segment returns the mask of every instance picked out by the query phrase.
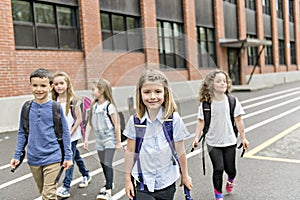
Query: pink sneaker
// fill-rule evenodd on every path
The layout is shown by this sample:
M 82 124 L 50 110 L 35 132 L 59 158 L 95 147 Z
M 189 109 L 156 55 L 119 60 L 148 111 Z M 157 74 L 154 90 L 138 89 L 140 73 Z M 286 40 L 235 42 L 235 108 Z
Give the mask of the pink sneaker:
M 234 184 L 233 180 L 231 183 L 228 179 L 226 182 L 226 190 L 229 194 L 230 193 L 233 191 Z

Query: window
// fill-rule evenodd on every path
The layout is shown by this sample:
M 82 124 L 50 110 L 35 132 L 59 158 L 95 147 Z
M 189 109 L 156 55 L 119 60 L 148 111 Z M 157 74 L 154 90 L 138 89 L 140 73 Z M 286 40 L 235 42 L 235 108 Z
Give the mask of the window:
M 222 1 L 228 2 L 234 4 L 236 4 L 236 0 L 224 0 Z
M 256 10 L 256 7 L 255 0 L 246 0 L 245 3 L 245 7 L 252 10 Z
M 258 56 L 258 48 L 256 47 L 248 47 L 248 65 L 251 65 L 253 66 L 258 63 L 256 63 Z M 249 35 L 246 37 L 251 38 L 257 38 L 253 35 Z
M 264 52 L 265 56 L 265 64 L 268 65 L 273 65 L 273 55 L 272 46 L 265 46 Z M 272 40 L 272 38 L 264 38 L 267 40 Z
M 77 8 L 75 7 L 66 6 L 51 4 L 42 3 L 38 3 L 38 1 L 28 1 L 12 0 L 12 12 L 14 25 L 14 29 L 15 43 L 17 48 L 42 49 L 80 49 L 80 31 L 78 30 L 77 17 Z
M 269 15 L 271 14 L 270 4 L 270 0 L 262 0 L 263 9 L 263 13 Z
M 284 40 L 279 39 L 279 64 L 284 65 L 285 65 L 285 49 Z
M 291 64 L 294 65 L 296 64 L 296 49 L 295 42 L 294 41 L 290 41 L 290 52 L 291 60 Z
M 283 19 L 283 0 L 276 0 L 276 5 L 277 17 Z
M 157 23 L 158 34 L 159 52 L 159 58 L 162 69 L 163 67 L 182 68 L 186 68 L 185 57 L 185 50 L 183 24 L 158 20 Z
M 143 45 L 142 36 L 140 28 L 140 18 L 131 16 L 117 14 L 105 12 L 101 11 L 101 23 L 102 33 L 103 49 L 115 51 L 142 51 Z
M 215 67 L 216 65 L 216 55 L 215 42 L 214 29 L 203 27 L 197 27 L 197 42 L 199 43 L 198 50 L 198 58 L 199 66 L 202 67 Z
M 290 22 L 294 22 L 294 0 L 290 0 L 288 1 L 289 15 L 289 20 Z

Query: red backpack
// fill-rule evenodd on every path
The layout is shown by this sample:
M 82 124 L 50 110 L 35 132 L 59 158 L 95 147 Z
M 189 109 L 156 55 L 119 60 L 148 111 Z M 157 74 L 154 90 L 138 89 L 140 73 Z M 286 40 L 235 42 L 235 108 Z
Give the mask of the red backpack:
M 83 96 L 81 101 L 83 102 L 80 105 L 82 113 L 82 122 L 80 124 L 81 132 L 83 139 L 85 138 L 85 134 L 86 128 L 88 122 L 88 118 L 90 107 L 92 103 L 91 99 L 89 97 L 85 96 Z M 74 121 L 76 121 L 75 106 L 72 105 L 76 105 L 76 102 L 71 101 L 71 113 L 74 119 Z

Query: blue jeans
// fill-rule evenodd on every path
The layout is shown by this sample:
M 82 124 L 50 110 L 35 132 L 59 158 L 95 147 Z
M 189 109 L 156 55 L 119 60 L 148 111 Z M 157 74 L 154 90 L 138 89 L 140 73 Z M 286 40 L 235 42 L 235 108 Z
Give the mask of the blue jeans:
M 82 176 L 89 176 L 89 171 L 86 167 L 84 162 L 80 155 L 80 153 L 77 147 L 78 140 L 71 142 L 71 147 L 73 155 L 73 163 L 74 163 L 70 169 L 66 170 L 65 179 L 64 177 L 63 183 L 64 187 L 68 189 L 70 189 L 70 185 L 73 178 L 73 174 L 74 168 L 75 163 L 76 163 Z

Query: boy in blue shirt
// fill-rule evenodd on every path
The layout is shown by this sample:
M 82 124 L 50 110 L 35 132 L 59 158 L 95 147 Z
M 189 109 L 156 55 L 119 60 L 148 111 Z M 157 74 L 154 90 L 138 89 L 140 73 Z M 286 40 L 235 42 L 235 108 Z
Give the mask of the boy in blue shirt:
M 29 132 L 27 148 L 27 158 L 30 169 L 43 200 L 56 200 L 57 198 L 56 193 L 57 183 L 55 183 L 55 179 L 59 172 L 62 159 L 63 159 L 63 167 L 68 170 L 72 165 L 72 152 L 70 148 L 70 136 L 68 126 L 65 117 L 64 117 L 62 108 L 60 108 L 62 127 L 62 135 L 64 150 L 64 158 L 62 158 L 60 146 L 55 133 L 52 110 L 52 105 L 53 101 L 48 98 L 49 93 L 52 88 L 52 74 L 48 70 L 40 68 L 34 71 L 30 76 L 30 85 L 34 99 L 30 107 L 29 114 Z M 25 131 L 23 127 L 22 112 L 21 114 L 17 145 L 14 157 L 10 163 L 11 167 L 14 168 L 20 163 L 21 153 L 26 143 Z

